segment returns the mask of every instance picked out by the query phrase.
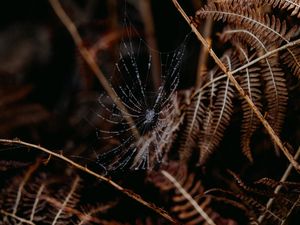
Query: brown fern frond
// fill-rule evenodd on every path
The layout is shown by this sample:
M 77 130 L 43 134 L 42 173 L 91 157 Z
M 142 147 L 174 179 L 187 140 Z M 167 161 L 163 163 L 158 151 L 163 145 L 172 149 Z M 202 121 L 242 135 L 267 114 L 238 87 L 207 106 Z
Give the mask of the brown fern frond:
M 242 210 L 249 219 L 251 221 L 257 221 L 258 217 L 262 214 L 264 214 L 265 219 L 264 223 L 259 224 L 281 224 L 285 220 L 289 213 L 292 207 L 300 207 L 296 204 L 297 202 L 298 195 L 289 198 L 287 194 L 278 194 L 274 195 L 274 193 L 272 189 L 267 190 L 264 188 L 261 189 L 257 187 L 253 186 L 249 186 L 244 183 L 236 174 L 232 173 L 238 185 L 238 190 L 232 191 L 228 191 L 221 189 L 211 189 L 204 193 L 212 197 L 212 200 L 229 204 L 238 209 Z M 273 196 L 276 202 L 275 207 L 269 208 L 266 205 L 265 201 L 269 196 Z
M 186 196 L 182 194 L 182 190 L 180 191 L 177 186 L 174 186 L 174 182 L 161 173 L 161 171 L 156 172 L 154 171 L 150 171 L 148 177 L 148 179 L 157 187 L 162 191 L 172 192 L 170 199 L 171 203 L 170 211 L 171 211 L 175 214 L 179 221 L 184 222 L 182 223 L 191 225 L 200 224 L 208 224 L 210 223 L 205 223 L 206 219 L 202 217 L 201 213 L 200 213 Z M 212 210 L 210 206 L 210 198 L 208 198 L 203 195 L 204 191 L 204 188 L 201 182 L 198 178 L 194 173 L 190 173 L 186 164 L 175 162 L 177 161 L 172 161 L 169 165 L 161 167 L 161 170 L 166 172 L 175 179 L 178 184 L 188 193 L 198 205 L 206 214 L 214 216 L 216 219 L 217 213 Z M 218 217 L 220 220 L 222 218 Z
M 199 19 L 205 18 L 207 16 L 212 16 L 216 20 L 221 20 L 228 24 L 235 25 L 241 27 L 258 34 L 262 35 L 274 44 L 275 43 L 279 44 L 283 41 L 287 43 L 294 34 L 289 30 L 287 31 L 285 21 L 281 21 L 273 15 L 272 16 L 266 15 L 260 13 L 254 8 L 249 7 L 243 8 L 239 5 L 224 4 L 220 4 L 208 3 L 205 7 L 201 9 L 196 12 L 196 18 Z M 259 30 L 261 32 L 255 32 Z M 296 28 L 291 29 L 295 30 Z
M 268 120 L 276 133 L 279 134 L 285 117 L 285 113 L 287 102 L 287 90 L 284 75 L 279 62 L 278 55 L 274 55 L 260 61 L 260 67 L 254 66 L 250 68 L 261 68 L 261 77 L 265 82 L 265 96 L 267 101 L 268 107 Z M 229 41 L 232 43 L 241 42 L 248 46 L 248 48 L 255 48 L 254 56 L 266 53 L 277 45 L 272 42 L 266 41 L 266 38 L 257 31 L 253 33 L 251 30 L 227 27 L 221 35 L 221 39 L 224 41 Z M 261 108 L 261 105 L 256 101 L 258 107 Z M 294 57 L 290 54 L 289 54 L 292 59 Z
M 14 224 L 21 221 L 18 220 L 26 215 L 23 214 L 27 211 L 24 211 L 24 199 L 26 196 L 25 186 L 27 186 L 29 181 L 38 168 L 41 162 L 39 159 L 37 162 L 29 167 L 27 171 L 22 175 L 15 179 L 13 179 L 13 182 L 9 184 L 7 188 L 2 190 L 2 194 L 3 198 L 0 207 L 1 212 L 2 216 L 2 220 L 0 220 L 4 223 L 10 223 Z M 28 219 L 32 223 L 35 218 L 35 214 L 37 206 L 37 202 L 33 208 L 32 206 L 30 220 Z M 36 195 L 33 199 L 38 202 L 40 198 L 40 195 Z
M 66 192 L 65 190 L 61 189 L 58 194 L 56 198 L 58 199 L 57 204 L 52 202 L 50 202 L 51 207 L 52 205 L 52 210 L 50 210 L 50 214 L 48 218 L 44 221 L 48 221 L 49 223 L 54 225 L 59 224 L 63 224 L 68 222 L 72 215 L 68 210 L 68 208 L 69 208 L 73 209 L 77 204 L 79 200 L 79 196 L 76 193 L 77 189 L 78 189 L 80 184 L 80 180 L 79 176 L 76 176 L 73 181 L 68 191 Z M 60 202 L 60 199 L 62 199 L 62 202 Z M 47 197 L 46 200 L 47 202 Z
M 253 110 L 249 106 L 246 101 L 242 99 L 242 104 L 243 116 L 242 127 L 241 144 L 242 150 L 245 156 L 252 162 L 253 158 L 251 153 L 250 144 L 252 136 L 255 131 L 259 125 L 259 120 L 254 114 Z M 261 81 L 259 77 L 260 76 L 259 71 L 259 67 L 250 67 L 252 68 L 247 68 L 243 71 L 241 71 L 239 76 L 240 80 L 241 86 L 248 94 L 250 98 L 254 103 L 260 110 L 262 109 L 261 96 L 262 95 L 261 90 Z M 241 45 L 237 44 L 236 46 L 238 53 L 239 58 L 242 64 L 248 63 L 250 60 L 249 54 L 246 48 Z
M 193 225 L 206 222 L 211 225 L 216 223 L 211 220 L 209 216 L 212 212 L 211 208 L 209 207 L 210 199 L 203 196 L 204 190 L 200 180 L 195 178 L 195 174 L 191 173 L 186 175 L 185 179 L 178 180 L 170 174 L 166 174 L 172 176 L 170 179 L 167 175 L 169 182 L 173 182 L 173 189 L 174 187 L 174 182 L 177 182 L 177 184 L 174 195 L 172 197 L 172 204 L 171 211 L 177 216 L 180 221 L 184 222 L 184 224 Z M 196 204 L 199 208 L 197 209 L 194 204 Z M 190 196 L 193 200 L 189 199 Z M 199 214 L 199 210 L 201 211 Z
M 298 0 L 249 0 L 245 1 L 235 0 L 213 0 L 215 1 L 213 2 L 226 4 L 241 5 L 241 7 L 242 7 L 246 5 L 246 7 L 253 6 L 259 6 L 268 5 L 273 7 L 274 8 L 278 8 L 282 10 L 287 10 L 290 14 L 292 16 L 300 17 L 300 1 Z
M 287 89 L 284 74 L 279 64 L 277 56 L 266 59 L 266 64 L 261 66 L 264 66 L 262 70 L 262 76 L 265 81 L 265 88 L 266 98 L 268 101 L 268 116 L 267 118 L 276 133 L 279 134 L 285 118 L 286 109 L 288 96 L 287 95 Z
M 278 17 L 259 12 L 256 8 L 250 7 L 245 7 L 242 1 L 238 4 L 212 3 L 208 3 L 205 7 L 201 9 L 196 12 L 196 19 L 202 19 L 208 16 L 212 16 L 216 20 L 221 20 L 237 29 L 242 29 L 247 31 L 258 36 L 258 37 L 267 48 L 268 49 L 270 45 L 273 48 L 280 45 L 282 43 L 289 43 L 290 39 L 297 34 L 298 27 L 294 25 L 291 29 L 287 29 L 286 20 L 281 21 Z M 287 49 L 293 60 L 296 66 L 300 67 L 300 61 L 297 57 L 297 52 L 293 52 L 292 49 Z
M 232 195 L 237 198 L 241 200 L 245 206 L 255 214 L 257 218 L 263 214 L 266 220 L 264 222 L 276 224 L 282 224 L 287 218 L 293 210 L 299 206 L 298 202 L 299 198 L 299 191 L 297 191 L 295 187 L 299 187 L 299 183 L 294 183 L 294 188 L 282 190 L 280 193 L 276 191 L 277 187 L 279 184 L 285 187 L 289 185 L 285 182 L 279 182 L 269 178 L 264 178 L 259 180 L 255 182 L 250 186 L 244 183 L 239 176 L 234 173 L 229 171 L 234 178 L 237 184 L 239 189 L 237 193 L 231 192 L 227 192 L 228 196 Z M 273 204 L 266 203 L 266 199 L 272 198 Z M 260 223 L 263 221 L 259 218 Z
M 295 54 L 293 55 L 289 54 L 289 52 L 284 52 L 284 53 L 280 55 L 280 57 L 284 64 L 288 66 L 291 69 L 292 73 L 300 79 L 300 67 L 294 59 L 295 58 L 299 59 L 300 57 L 300 49 L 299 45 L 297 45 L 289 49 Z
M 219 81 L 216 94 L 216 99 L 212 106 L 208 109 L 204 123 L 203 128 L 201 131 L 198 143 L 200 153 L 199 157 L 199 161 L 200 165 L 203 165 L 212 152 L 216 149 L 224 134 L 226 128 L 230 122 L 231 116 L 233 112 L 233 98 L 235 97 L 235 93 L 233 87 L 230 83 L 229 78 L 224 81 Z M 232 58 L 232 53 L 225 53 L 222 58 L 227 61 L 226 62 L 230 71 L 235 67 L 237 62 L 236 59 Z
M 201 127 L 202 122 L 204 118 L 206 107 L 205 103 L 204 102 L 206 98 L 204 91 L 200 92 L 191 99 L 191 103 L 186 107 L 185 114 L 184 128 L 183 133 L 181 137 L 179 151 L 180 158 L 183 162 L 190 158 L 192 154 L 192 150 L 195 149 L 197 142 L 199 133 L 202 128 Z
M 293 16 L 298 16 L 296 17 L 300 18 L 300 1 L 298 0 L 292 0 L 294 1 L 288 0 L 266 0 L 262 2 L 265 2 L 273 7 L 278 7 L 280 9 L 285 9 L 290 12 L 290 15 Z M 258 0 L 255 1 L 259 2 Z

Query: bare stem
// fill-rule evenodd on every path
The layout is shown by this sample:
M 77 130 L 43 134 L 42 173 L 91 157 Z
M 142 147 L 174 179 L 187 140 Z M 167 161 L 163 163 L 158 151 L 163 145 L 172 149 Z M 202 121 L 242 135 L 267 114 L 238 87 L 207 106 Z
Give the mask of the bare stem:
M 143 0 L 139 2 L 140 13 L 141 15 L 144 23 L 145 29 L 146 40 L 150 48 L 149 50 L 152 56 L 152 79 L 155 90 L 158 90 L 160 85 L 161 85 L 161 79 L 160 72 L 161 74 L 160 64 L 160 60 L 158 51 L 156 51 L 157 47 L 157 44 L 155 38 L 155 31 L 151 8 L 151 0 Z M 151 49 L 155 49 L 152 52 Z
M 121 192 L 130 198 L 140 203 L 163 217 L 169 221 L 173 223 L 177 223 L 176 222 L 167 212 L 153 204 L 148 202 L 144 200 L 140 196 L 129 190 L 124 188 L 108 178 L 97 173 L 89 169 L 85 166 L 83 166 L 71 160 L 60 153 L 57 153 L 43 147 L 33 144 L 19 140 L 0 139 L 0 143 L 7 144 L 14 144 L 23 146 L 39 150 L 47 154 L 52 157 L 54 157 L 62 160 L 74 167 L 88 174 L 89 174 L 106 183 L 117 190 Z
M 296 160 L 294 158 L 289 151 L 284 145 L 278 136 L 268 122 L 261 113 L 250 98 L 242 88 L 234 77 L 232 72 L 227 69 L 226 67 L 216 54 L 211 48 L 210 46 L 205 39 L 199 32 L 197 28 L 194 24 L 192 20 L 188 17 L 182 8 L 177 1 L 178 0 L 172 0 L 175 6 L 190 26 L 192 30 L 201 43 L 203 44 L 205 48 L 207 48 L 209 53 L 216 63 L 220 68 L 228 77 L 239 93 L 246 101 L 251 108 L 264 126 L 274 142 L 282 151 L 296 170 L 300 173 L 300 166 Z
M 50 3 L 54 11 L 69 32 L 73 39 L 79 51 L 83 58 L 89 66 L 96 76 L 107 93 L 111 98 L 120 110 L 127 115 L 123 117 L 128 121 L 129 126 L 133 128 L 132 130 L 134 137 L 138 140 L 140 136 L 138 131 L 135 126 L 135 124 L 131 117 L 127 116 L 129 114 L 126 108 L 120 100 L 116 93 L 113 91 L 109 83 L 100 69 L 91 53 L 89 51 L 83 44 L 83 41 L 75 25 L 66 13 L 60 4 L 59 0 L 49 0 Z

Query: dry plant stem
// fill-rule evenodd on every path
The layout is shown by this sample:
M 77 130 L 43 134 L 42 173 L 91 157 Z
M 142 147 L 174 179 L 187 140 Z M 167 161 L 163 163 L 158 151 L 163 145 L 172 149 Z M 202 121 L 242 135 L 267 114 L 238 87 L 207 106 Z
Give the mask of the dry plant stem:
M 286 181 L 292 170 L 293 167 L 290 163 L 283 175 L 280 181 L 281 183 Z M 266 206 L 266 210 L 268 210 L 272 205 L 275 199 L 274 198 L 270 198 L 267 203 Z M 278 194 L 282 188 L 282 186 L 281 184 L 277 186 L 274 191 L 274 194 Z M 300 155 L 300 147 L 299 147 L 294 157 L 295 160 L 299 160 L 298 159 Z M 262 223 L 263 219 L 265 218 L 265 214 L 263 214 L 258 218 L 258 222 L 261 223 Z
M 275 144 L 279 147 L 288 159 L 295 169 L 299 172 L 300 172 L 300 166 L 298 163 L 283 144 L 282 142 L 273 129 L 258 109 L 255 105 L 250 98 L 242 88 L 234 77 L 232 72 L 227 69 L 226 67 L 211 48 L 210 47 L 210 46 L 205 39 L 199 32 L 197 28 L 193 23 L 193 22 L 186 14 L 177 1 L 178 0 L 172 0 L 175 6 L 190 26 L 192 30 L 195 34 L 199 40 L 204 46 L 206 48 L 207 48 L 209 53 L 216 63 L 220 68 L 228 77 L 239 93 L 246 101 L 248 104 L 252 109 L 259 119 L 273 140 Z
M 162 174 L 170 181 L 173 183 L 173 184 L 177 189 L 192 205 L 196 210 L 203 218 L 209 225 L 216 225 L 214 222 L 207 214 L 199 205 L 192 197 L 182 186 L 171 174 L 164 170 L 162 170 Z
M 123 104 L 119 99 L 119 98 L 116 94 L 112 89 L 109 83 L 100 69 L 92 55 L 86 47 L 84 47 L 82 39 L 75 25 L 68 16 L 62 7 L 59 1 L 60 0 L 49 0 L 50 3 L 53 9 L 61 21 L 67 29 L 71 35 L 83 58 L 89 66 L 96 76 L 107 93 L 112 99 L 119 109 L 127 115 L 124 117 L 132 128 L 134 128 L 132 130 L 134 137 L 138 140 L 140 136 L 139 133 L 134 124 L 135 124 L 131 117 L 127 116 L 129 115 L 126 108 Z
M 49 155 L 49 156 L 57 158 L 62 160 L 74 167 L 91 175 L 104 182 L 121 192 L 128 196 L 130 198 L 140 203 L 163 217 L 169 221 L 176 224 L 177 223 L 167 212 L 153 204 L 148 202 L 144 200 L 140 196 L 129 190 L 124 188 L 116 183 L 109 179 L 104 176 L 100 175 L 84 166 L 81 165 L 71 160 L 60 153 L 56 153 L 43 147 L 33 144 L 25 142 L 18 140 L 0 139 L 0 143 L 7 144 L 14 144 L 23 146 L 39 150 Z
M 155 38 L 155 33 L 153 17 L 151 9 L 151 1 L 149 0 L 141 0 L 143 1 L 139 1 L 140 14 L 141 14 L 145 28 L 146 41 L 150 47 L 149 52 L 152 56 L 152 79 L 155 91 L 156 90 L 158 90 L 160 85 L 161 85 L 160 72 L 161 74 L 160 67 L 160 62 L 159 53 L 156 49 L 158 49 L 157 44 Z M 154 49 L 153 51 L 150 50 Z

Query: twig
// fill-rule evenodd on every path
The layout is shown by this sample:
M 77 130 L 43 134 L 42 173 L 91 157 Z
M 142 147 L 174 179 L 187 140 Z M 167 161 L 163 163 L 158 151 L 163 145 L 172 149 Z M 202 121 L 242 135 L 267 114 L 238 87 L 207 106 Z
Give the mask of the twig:
M 173 223 L 177 223 L 176 222 L 167 212 L 153 204 L 148 202 L 144 200 L 137 194 L 129 190 L 124 188 L 113 181 L 109 179 L 104 176 L 100 175 L 93 171 L 71 160 L 60 153 L 56 153 L 50 150 L 40 146 L 18 140 L 0 139 L 0 143 L 7 144 L 13 144 L 20 145 L 39 150 L 54 157 L 62 160 L 74 167 L 91 175 L 102 181 L 103 181 L 117 190 L 121 192 L 130 198 L 138 202 L 157 213 L 169 221 Z
M 283 175 L 280 181 L 282 183 L 286 181 L 292 170 L 293 167 L 290 163 Z M 270 198 L 267 203 L 266 206 L 266 210 L 270 209 L 275 199 L 274 198 Z M 280 184 L 275 188 L 274 193 L 274 194 L 278 194 L 282 188 L 282 185 Z M 295 161 L 296 160 L 299 158 L 300 154 L 300 147 L 299 147 L 294 157 Z M 262 223 L 263 219 L 265 218 L 265 214 L 263 214 L 258 218 L 258 222 L 261 223 Z
M 290 153 L 289 151 L 284 145 L 273 129 L 268 122 L 261 113 L 250 98 L 242 88 L 234 77 L 232 72 L 228 70 L 207 42 L 199 32 L 193 22 L 186 14 L 177 1 L 178 0 L 172 0 L 175 6 L 190 26 L 192 30 L 201 43 L 203 44 L 205 48 L 207 48 L 209 53 L 216 63 L 220 68 L 228 77 L 239 93 L 246 101 L 248 104 L 252 109 L 263 125 L 264 126 L 276 145 L 281 149 L 284 154 L 288 159 L 295 169 L 299 172 L 300 172 L 300 166 Z
M 152 56 L 152 77 L 153 85 L 155 90 L 158 90 L 161 83 L 160 72 L 161 74 L 160 67 L 160 60 L 158 51 L 156 51 L 157 47 L 157 44 L 155 38 L 155 34 L 154 23 L 151 10 L 151 1 L 149 0 L 143 0 L 139 2 L 140 13 L 141 15 L 144 23 L 146 40 L 148 44 L 150 47 L 149 51 L 151 51 L 151 49 L 154 49 L 154 51 L 150 52 Z
M 72 37 L 79 51 L 83 58 L 89 66 L 96 76 L 107 93 L 109 95 L 116 105 L 120 110 L 122 112 L 126 114 L 124 117 L 132 128 L 134 128 L 132 130 L 134 137 L 138 140 L 140 136 L 139 133 L 134 124 L 135 124 L 131 117 L 127 116 L 129 115 L 126 108 L 120 100 L 116 93 L 114 92 L 109 83 L 100 69 L 95 60 L 92 56 L 88 49 L 83 45 L 83 41 L 75 25 L 65 12 L 60 3 L 59 0 L 49 0 L 50 3 L 53 9 L 61 21 L 67 29 Z
M 192 197 L 182 186 L 171 174 L 164 170 L 162 170 L 162 174 L 170 181 L 171 181 L 178 190 L 192 205 L 196 210 L 203 218 L 209 225 L 216 225 L 212 219 L 209 216 L 199 205 Z

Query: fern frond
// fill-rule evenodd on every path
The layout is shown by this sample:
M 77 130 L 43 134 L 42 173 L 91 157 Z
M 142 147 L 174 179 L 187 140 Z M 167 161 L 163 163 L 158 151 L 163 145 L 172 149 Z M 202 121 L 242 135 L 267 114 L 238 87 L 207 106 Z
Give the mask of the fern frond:
M 287 92 L 284 75 L 282 71 L 281 66 L 278 60 L 278 55 L 274 55 L 260 61 L 260 65 L 261 71 L 260 73 L 262 78 L 265 82 L 265 96 L 267 101 L 268 107 L 268 120 L 273 128 L 278 135 L 280 131 L 284 121 L 285 113 L 287 102 Z M 259 34 L 259 32 L 255 33 L 251 31 L 244 29 L 233 28 L 227 27 L 221 35 L 221 39 L 224 41 L 229 41 L 234 44 L 236 42 L 241 42 L 246 44 L 250 49 L 254 47 L 255 49 L 255 55 L 264 54 L 272 50 L 273 46 L 269 44 L 266 41 L 265 37 Z M 261 108 L 260 104 L 257 106 Z M 289 56 L 293 57 L 290 53 Z
M 270 124 L 276 133 L 279 134 L 284 121 L 286 110 L 288 96 L 287 95 L 287 90 L 286 83 L 283 72 L 279 64 L 277 57 L 271 57 L 265 60 L 267 64 L 261 66 L 264 66 L 262 70 L 262 76 L 265 81 L 265 88 L 266 98 L 268 101 L 268 120 Z
M 224 81 L 219 81 L 216 94 L 216 99 L 212 106 L 208 109 L 204 123 L 203 128 L 201 131 L 198 144 L 200 153 L 199 156 L 199 162 L 201 166 L 204 162 L 205 163 L 210 154 L 215 150 L 222 138 L 225 130 L 229 123 L 233 112 L 233 99 L 235 95 L 235 92 L 228 78 Z M 231 53 L 225 53 L 222 59 L 226 59 L 229 71 L 233 69 L 237 60 L 231 61 Z
M 54 210 L 51 210 L 53 215 L 48 217 L 48 222 L 52 225 L 64 224 L 68 222 L 68 219 L 73 215 L 69 213 L 68 213 L 66 209 L 69 208 L 74 208 L 77 204 L 79 200 L 77 195 L 76 192 L 78 188 L 80 183 L 80 179 L 79 176 L 76 176 L 72 183 L 70 187 L 70 190 L 66 193 L 65 191 L 61 191 L 57 199 L 62 199 L 64 200 L 60 203 L 56 205 L 52 205 L 53 209 Z
M 193 225 L 198 224 L 202 222 L 206 222 L 211 225 L 215 224 L 213 220 L 211 219 L 209 215 L 212 211 L 209 207 L 210 199 L 208 198 L 203 198 L 203 194 L 204 190 L 200 181 L 195 179 L 195 175 L 193 174 L 188 175 L 185 180 L 179 181 L 174 176 L 167 172 L 168 171 L 163 170 L 162 172 L 165 177 L 176 187 L 176 194 L 172 198 L 174 205 L 171 210 L 176 213 L 178 218 L 182 221 L 184 221 L 184 224 Z
M 289 54 L 289 52 L 284 52 L 284 53 L 280 55 L 280 57 L 284 64 L 285 64 L 291 69 L 292 73 L 300 79 L 300 67 L 294 59 L 295 58 L 299 59 L 300 57 L 300 49 L 299 45 L 297 45 L 289 49 L 295 54 L 293 55 Z
M 259 125 L 259 120 L 255 115 L 253 111 L 249 106 L 246 101 L 242 99 L 242 104 L 243 116 L 242 127 L 241 144 L 242 150 L 245 156 L 252 162 L 253 160 L 250 147 L 251 138 L 253 134 Z M 261 82 L 259 77 L 259 73 L 260 67 L 253 67 L 247 68 L 241 72 L 239 77 L 241 81 L 241 86 L 246 92 L 250 98 L 258 108 L 261 112 L 262 107 L 261 98 L 262 94 L 260 89 L 261 87 Z M 248 63 L 250 60 L 247 49 L 241 45 L 237 44 L 236 46 L 238 53 L 239 58 L 242 64 Z
M 206 107 L 204 103 L 204 101 L 206 98 L 204 91 L 200 92 L 191 99 L 191 103 L 186 107 L 185 114 L 185 120 L 183 133 L 181 137 L 179 151 L 180 159 L 183 161 L 187 161 L 185 160 L 189 159 L 192 154 L 192 150 L 196 147 L 196 144 L 198 139 L 198 135 L 201 129 L 201 125 L 204 118 Z
M 271 45 L 271 48 L 278 47 L 282 43 L 289 43 L 290 39 L 296 35 L 299 29 L 296 25 L 289 29 L 287 29 L 286 20 L 281 21 L 279 18 L 272 14 L 273 15 L 264 14 L 260 12 L 255 8 L 251 7 L 243 7 L 243 4 L 239 3 L 239 4 L 232 4 L 219 3 L 221 4 L 213 3 L 208 3 L 205 7 L 201 9 L 196 12 L 196 19 L 202 19 L 208 16 L 212 16 L 216 20 L 221 20 L 226 23 L 233 27 L 232 28 L 245 30 L 251 33 L 256 35 L 267 48 L 268 50 Z M 296 66 L 300 67 L 300 61 L 297 56 L 297 52 L 295 52 L 291 49 L 287 49 L 293 60 Z
M 3 194 L 3 196 L 6 196 L 6 201 L 0 207 L 3 210 L 8 213 L 9 213 L 10 216 L 4 215 L 3 218 L 3 222 L 5 222 L 11 220 L 15 220 L 13 219 L 19 212 L 19 208 L 23 208 L 21 202 L 23 201 L 24 193 L 25 186 L 31 177 L 32 175 L 37 169 L 40 164 L 40 163 L 39 159 L 35 164 L 31 165 L 28 170 L 24 173 L 24 175 L 19 177 L 18 179 L 14 179 L 14 181 L 7 189 Z M 21 213 L 23 213 L 22 211 L 21 209 Z
M 202 19 L 208 16 L 212 16 L 216 20 L 221 20 L 229 24 L 238 26 L 258 34 L 262 35 L 274 44 L 275 42 L 279 44 L 283 41 L 288 43 L 290 38 L 295 35 L 286 29 L 286 22 L 284 21 L 282 22 L 277 18 L 273 15 L 271 16 L 258 13 L 256 9 L 249 7 L 245 8 L 241 8 L 240 5 L 220 4 L 208 3 L 205 7 L 201 9 L 196 12 L 196 19 Z
M 278 7 L 280 9 L 285 9 L 290 12 L 290 15 L 293 16 L 298 16 L 296 17 L 300 18 L 300 1 L 298 0 L 266 0 L 262 2 L 265 2 L 273 7 Z M 256 1 L 260 2 L 257 0 L 256 0 Z
M 246 5 L 247 7 L 255 5 L 256 6 L 270 5 L 270 6 L 274 8 L 278 8 L 282 10 L 287 10 L 290 14 L 292 16 L 300 17 L 300 1 L 298 0 L 249 0 L 245 1 L 237 0 L 214 0 L 214 2 L 218 3 L 222 2 L 222 4 L 226 4 L 239 5 L 242 7 Z

